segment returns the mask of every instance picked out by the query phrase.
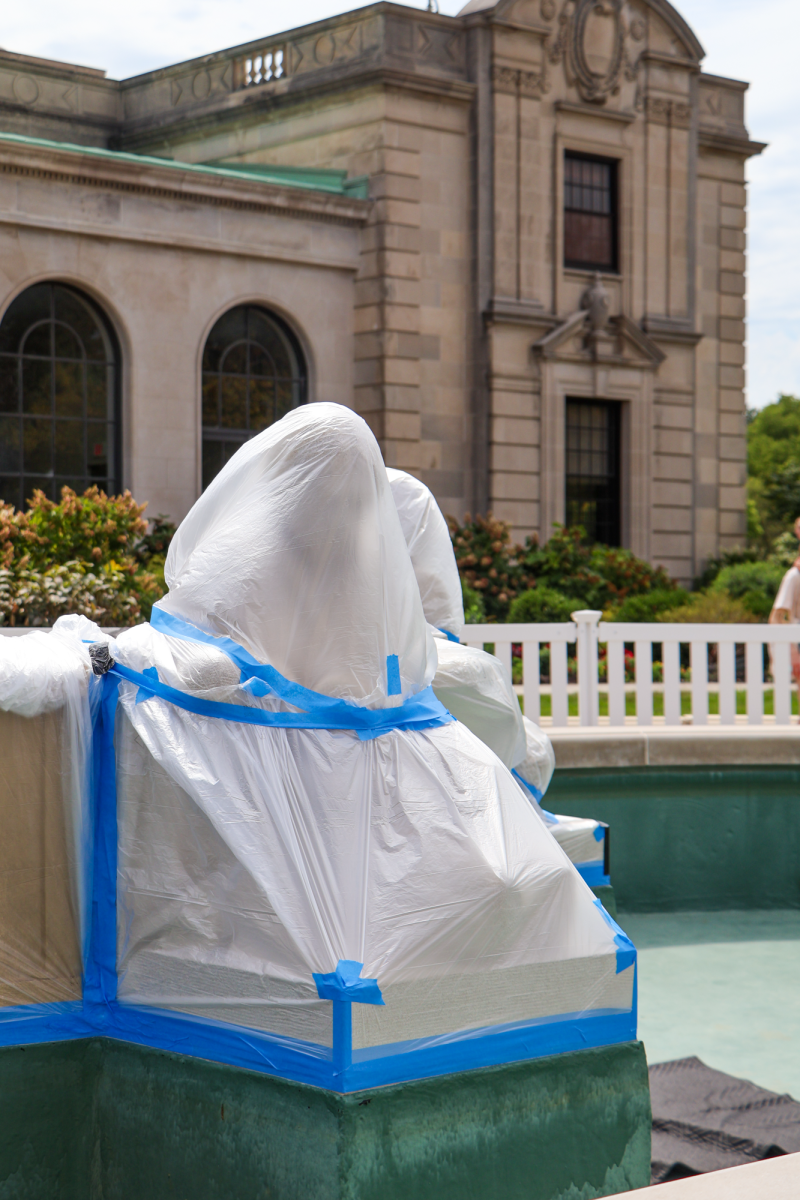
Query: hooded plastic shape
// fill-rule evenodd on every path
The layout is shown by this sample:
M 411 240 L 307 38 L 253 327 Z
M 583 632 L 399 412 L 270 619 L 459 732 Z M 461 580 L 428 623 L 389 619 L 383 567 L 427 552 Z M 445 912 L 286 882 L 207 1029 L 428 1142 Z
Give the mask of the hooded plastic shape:
M 501 761 L 460 722 L 420 731 L 393 730 L 367 742 L 348 731 L 271 728 L 195 714 L 122 682 L 117 720 L 119 997 L 122 1003 L 170 1008 L 330 1046 L 332 1003 L 317 992 L 316 975 L 331 981 L 342 964 L 363 963 L 363 980 L 377 980 L 386 1005 L 353 1005 L 353 1052 L 501 1024 L 631 1009 L 633 970 L 618 968 L 614 930 Z M 387 691 L 386 656 L 397 654 L 404 696 L 427 685 L 437 662 L 405 541 L 376 441 L 361 417 L 335 404 L 298 409 L 241 448 L 197 503 L 178 532 L 169 557 L 166 611 L 209 632 L 231 636 L 296 683 L 362 704 L 391 706 L 397 698 Z M 161 682 L 183 690 L 263 708 L 275 702 L 250 695 L 224 655 L 144 625 L 117 639 L 118 661 L 137 671 L 156 668 Z
M 387 468 L 387 474 L 416 577 L 426 620 L 433 626 L 458 638 L 464 623 L 463 599 L 460 579 L 447 524 L 431 491 L 417 479 L 403 471 Z
M 437 662 L 379 448 L 367 424 L 342 405 L 306 404 L 243 446 L 211 483 L 180 526 L 170 546 L 164 573 L 170 590 L 159 606 L 212 634 L 228 636 L 290 680 L 312 690 L 369 707 L 393 706 L 430 684 Z M 387 693 L 386 657 L 398 654 L 402 696 Z

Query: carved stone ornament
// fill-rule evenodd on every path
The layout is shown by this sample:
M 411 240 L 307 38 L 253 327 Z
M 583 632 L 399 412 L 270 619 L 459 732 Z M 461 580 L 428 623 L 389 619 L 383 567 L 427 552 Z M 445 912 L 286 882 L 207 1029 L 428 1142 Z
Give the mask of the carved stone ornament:
M 568 82 L 575 86 L 584 101 L 603 105 L 610 96 L 619 93 L 623 77 L 629 82 L 636 82 L 639 72 L 641 54 L 638 50 L 633 57 L 629 51 L 630 40 L 643 40 L 647 28 L 640 15 L 635 15 L 628 26 L 623 12 L 625 0 L 564 0 L 559 16 L 557 29 L 547 41 L 547 60 L 553 64 L 564 61 Z M 546 78 L 543 82 L 543 90 L 549 90 Z M 634 107 L 641 107 L 638 98 Z
M 581 298 L 581 307 L 587 314 L 591 331 L 595 333 L 601 332 L 608 325 L 610 305 L 610 294 L 603 284 L 600 272 L 595 272 L 592 282 Z
M 578 0 L 575 10 L 570 44 L 571 62 L 579 92 L 584 100 L 602 104 L 609 95 L 618 90 L 624 59 L 624 39 L 625 31 L 622 18 L 622 0 Z
M 547 22 L 551 21 L 555 15 L 556 9 L 556 5 L 555 0 L 541 0 L 540 10 L 542 19 Z

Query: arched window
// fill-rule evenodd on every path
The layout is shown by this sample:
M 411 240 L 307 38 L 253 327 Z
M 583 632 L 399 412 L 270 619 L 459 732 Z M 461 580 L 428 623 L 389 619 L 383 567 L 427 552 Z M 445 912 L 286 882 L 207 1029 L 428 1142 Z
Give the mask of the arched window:
M 269 311 L 252 304 L 231 309 L 216 322 L 205 344 L 202 364 L 203 484 L 204 489 L 242 444 L 306 400 L 306 371 L 300 344 L 285 322 Z
M 10 305 L 0 325 L 0 498 L 20 508 L 38 487 L 51 499 L 58 500 L 64 484 L 81 493 L 94 483 L 110 494 L 120 488 L 119 435 L 119 356 L 111 327 L 97 306 L 77 290 L 59 283 L 41 283 L 28 288 Z

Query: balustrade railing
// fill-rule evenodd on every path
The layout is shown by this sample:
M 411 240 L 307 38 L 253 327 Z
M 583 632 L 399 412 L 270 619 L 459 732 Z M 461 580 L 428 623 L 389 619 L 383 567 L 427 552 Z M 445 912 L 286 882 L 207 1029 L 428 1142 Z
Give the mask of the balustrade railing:
M 763 724 L 765 717 L 782 726 L 792 721 L 791 645 L 800 643 L 800 628 L 788 625 L 620 623 L 601 622 L 601 612 L 583 610 L 573 613 L 573 622 L 552 624 L 466 625 L 460 641 L 474 647 L 490 646 L 518 681 L 525 713 L 536 722 L 562 728 L 568 724 L 621 726 L 626 724 L 679 726 L 683 723 L 734 725 L 738 717 L 750 724 Z M 542 677 L 542 649 L 549 649 L 549 672 Z M 544 712 L 543 697 L 549 696 L 549 712 Z
M 233 77 L 233 89 L 238 90 L 276 81 L 287 76 L 289 72 L 287 45 L 283 42 L 263 46 L 259 51 L 253 51 L 234 60 Z

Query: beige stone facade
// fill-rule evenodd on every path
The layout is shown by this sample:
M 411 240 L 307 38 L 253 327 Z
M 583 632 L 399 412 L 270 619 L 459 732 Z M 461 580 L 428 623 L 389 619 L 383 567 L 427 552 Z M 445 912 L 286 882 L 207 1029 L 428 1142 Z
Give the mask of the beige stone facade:
M 762 147 L 748 140 L 743 111 L 745 84 L 701 74 L 702 47 L 667 0 L 473 0 L 456 19 L 382 3 L 253 44 L 116 83 L 92 71 L 0 53 L 0 127 L 30 140 L 0 139 L 0 307 L 32 282 L 49 277 L 71 282 L 94 296 L 118 329 L 123 365 L 124 482 L 155 511 L 182 516 L 200 489 L 200 360 L 206 335 L 220 312 L 245 301 L 275 309 L 294 330 L 308 360 L 310 399 L 349 403 L 370 421 L 389 465 L 410 469 L 432 487 L 445 512 L 492 511 L 544 540 L 565 514 L 565 403 L 583 398 L 614 402 L 620 418 L 621 542 L 687 580 L 708 556 L 744 537 L 744 423 L 745 159 Z M 617 261 L 598 280 L 608 308 L 595 322 L 589 304 L 594 271 L 564 267 L 564 155 L 593 156 L 615 165 Z M 368 177 L 368 198 L 180 169 L 179 163 L 291 168 Z M 98 147 L 100 156 L 41 144 L 39 139 Z M 159 166 L 134 156 L 174 159 Z

